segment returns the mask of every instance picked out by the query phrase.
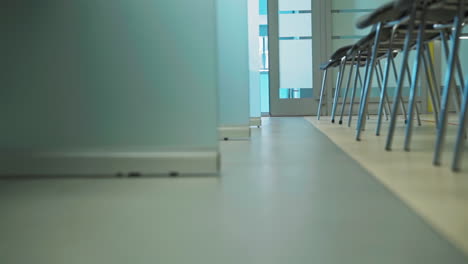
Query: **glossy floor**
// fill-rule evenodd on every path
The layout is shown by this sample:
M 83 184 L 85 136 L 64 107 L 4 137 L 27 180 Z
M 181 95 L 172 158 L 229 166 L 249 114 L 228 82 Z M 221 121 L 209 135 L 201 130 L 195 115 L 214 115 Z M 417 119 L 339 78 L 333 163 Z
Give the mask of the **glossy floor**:
M 322 131 L 341 148 L 368 170 L 379 180 L 403 200 L 438 230 L 468 254 L 468 156 L 465 154 L 463 170 L 459 173 L 453 173 L 450 168 L 457 126 L 452 125 L 448 126 L 447 138 L 443 155 L 443 163 L 441 167 L 432 167 L 432 160 L 435 141 L 435 125 L 432 116 L 423 116 L 423 123 L 421 127 L 415 126 L 411 152 L 403 152 L 404 132 L 404 122 L 400 120 L 397 127 L 392 152 L 384 151 L 385 142 L 389 123 L 385 122 L 380 137 L 375 136 L 376 118 L 372 117 L 364 134 L 362 142 L 355 142 L 355 129 L 345 126 L 333 125 L 326 117 L 319 122 L 314 118 L 305 118 Z M 458 121 L 454 119 L 450 122 L 454 124 Z
M 343 264 L 391 264 L 440 263 L 449 264 L 468 263 L 467 258 L 357 163 L 320 132 L 302 118 L 264 119 L 264 128 L 253 130 L 252 141 L 221 142 L 222 172 L 220 177 L 117 179 L 53 179 L 0 181 L 0 264 L 19 263 L 50 264 L 101 263 L 216 264 L 294 264 L 298 263 Z

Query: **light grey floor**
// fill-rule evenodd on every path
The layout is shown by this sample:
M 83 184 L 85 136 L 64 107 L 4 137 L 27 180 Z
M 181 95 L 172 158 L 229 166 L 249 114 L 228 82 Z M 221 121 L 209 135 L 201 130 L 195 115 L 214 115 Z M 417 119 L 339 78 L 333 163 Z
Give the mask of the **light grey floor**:
M 220 178 L 211 177 L 164 179 L 52 179 L 13 181 L 0 181 L 0 264 L 11 264 L 140 263 L 177 264 L 277 264 L 315 263 L 320 264 L 413 264 L 417 263 L 436 264 L 468 263 L 463 254 L 440 236 L 356 163 L 302 118 L 267 119 L 262 129 L 254 129 L 251 141 L 223 142 L 221 147 L 223 158 L 223 172 Z

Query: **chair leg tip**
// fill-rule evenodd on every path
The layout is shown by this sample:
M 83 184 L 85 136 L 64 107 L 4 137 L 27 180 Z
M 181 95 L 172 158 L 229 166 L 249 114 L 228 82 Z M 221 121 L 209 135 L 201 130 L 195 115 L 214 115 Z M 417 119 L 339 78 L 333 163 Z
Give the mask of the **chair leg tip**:
M 434 161 L 433 164 L 435 166 L 439 166 L 442 164 L 438 161 Z
M 330 121 L 333 123 L 335 123 L 335 120 L 333 119 Z
M 391 147 L 386 147 L 385 150 L 388 151 L 392 151 Z
M 342 125 L 343 123 L 344 122 L 340 120 L 339 123 L 339 125 Z
M 453 172 L 457 173 L 461 171 L 460 168 L 454 167 L 452 169 Z

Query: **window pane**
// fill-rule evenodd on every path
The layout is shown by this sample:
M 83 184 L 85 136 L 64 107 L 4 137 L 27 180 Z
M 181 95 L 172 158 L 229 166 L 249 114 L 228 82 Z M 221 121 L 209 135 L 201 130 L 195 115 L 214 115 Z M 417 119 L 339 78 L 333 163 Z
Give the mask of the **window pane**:
M 311 0 L 279 0 L 279 9 L 280 11 L 299 10 L 311 10 Z
M 280 88 L 312 88 L 312 40 L 280 40 Z

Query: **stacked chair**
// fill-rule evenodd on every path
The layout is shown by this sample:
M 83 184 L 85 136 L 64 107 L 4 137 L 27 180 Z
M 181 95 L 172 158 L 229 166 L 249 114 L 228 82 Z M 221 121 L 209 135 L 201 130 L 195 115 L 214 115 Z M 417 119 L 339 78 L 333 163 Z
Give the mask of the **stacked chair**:
M 361 29 L 372 27 L 371 33 L 361 39 L 354 44 L 338 49 L 321 68 L 324 72 L 319 107 L 317 115 L 320 120 L 323 98 L 332 94 L 326 91 L 326 80 L 329 70 L 333 68 L 339 68 L 331 111 L 331 120 L 334 124 L 346 69 L 350 67 L 342 100 L 339 124 L 343 124 L 343 117 L 350 88 L 351 92 L 349 108 L 348 126 L 351 126 L 357 87 L 361 87 L 359 106 L 356 128 L 356 140 L 360 142 L 362 132 L 365 128 L 368 117 L 368 105 L 374 79 L 378 82 L 379 95 L 376 134 L 378 137 L 382 128 L 383 116 L 390 122 L 385 148 L 388 152 L 392 149 L 393 141 L 399 109 L 405 122 L 405 131 L 404 150 L 410 151 L 415 115 L 419 126 L 421 123 L 420 112 L 416 101 L 419 79 L 425 77 L 428 84 L 427 88 L 433 107 L 436 126 L 436 141 L 433 161 L 433 165 L 440 165 L 442 153 L 448 121 L 448 112 L 449 100 L 454 105 L 459 117 L 459 123 L 452 166 L 453 171 L 459 170 L 465 142 L 468 105 L 468 82 L 465 84 L 459 56 L 460 37 L 468 9 L 468 0 L 395 0 L 378 8 L 373 12 L 359 19 L 356 25 Z M 441 88 L 435 74 L 433 58 L 428 47 L 429 42 L 440 39 L 447 62 L 447 68 Z M 388 94 L 388 84 L 392 74 L 397 83 L 393 96 Z M 409 54 L 413 49 L 416 54 L 412 73 L 409 66 Z M 406 83 L 410 84 L 407 104 L 403 99 L 403 88 Z M 401 56 L 401 65 L 396 65 L 395 56 Z M 385 67 L 382 67 L 382 61 L 386 61 Z M 364 75 L 360 74 L 364 67 Z

